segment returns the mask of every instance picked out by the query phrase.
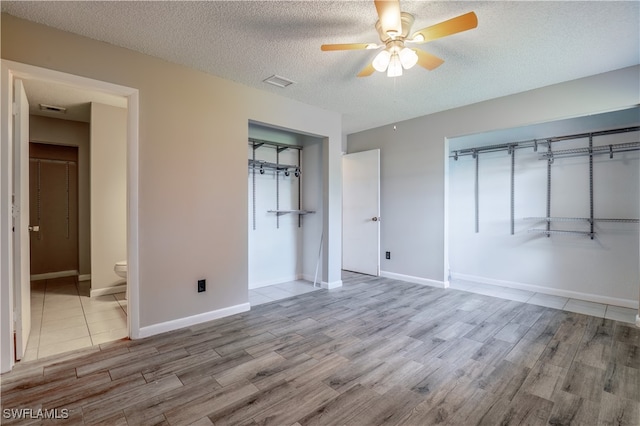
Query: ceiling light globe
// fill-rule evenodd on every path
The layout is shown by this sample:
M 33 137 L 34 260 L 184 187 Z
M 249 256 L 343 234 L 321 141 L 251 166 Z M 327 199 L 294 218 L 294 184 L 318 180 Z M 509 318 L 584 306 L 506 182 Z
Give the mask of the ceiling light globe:
M 409 69 L 416 64 L 418 60 L 418 56 L 416 52 L 412 49 L 404 47 L 399 54 L 399 59 L 404 69 Z
M 390 77 L 396 77 L 401 76 L 403 72 L 403 68 L 399 57 L 398 54 L 393 54 L 391 57 L 387 71 L 387 76 Z
M 383 50 L 377 54 L 372 63 L 372 66 L 379 72 L 384 72 L 387 68 L 390 62 L 391 54 L 387 50 Z

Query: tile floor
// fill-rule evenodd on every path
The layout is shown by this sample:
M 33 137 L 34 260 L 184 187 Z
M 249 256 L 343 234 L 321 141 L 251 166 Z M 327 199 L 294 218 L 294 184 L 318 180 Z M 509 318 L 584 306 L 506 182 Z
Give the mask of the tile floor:
M 127 302 L 124 297 L 126 293 L 121 293 L 91 298 L 89 296 L 90 282 L 78 282 L 76 277 L 64 277 L 54 279 L 35 281 L 31 282 L 31 333 L 23 360 L 33 360 L 60 353 L 127 337 Z
M 252 306 L 258 305 L 271 302 L 314 291 L 320 290 L 322 287 L 314 287 L 312 282 L 301 280 L 297 280 L 295 281 L 287 282 L 264 287 L 257 288 L 249 290 L 249 301 Z
M 30 337 L 23 360 L 28 361 L 127 337 L 127 303 L 124 293 L 89 298 L 90 281 L 77 282 L 77 277 L 65 277 L 47 280 L 33 281 L 31 285 L 31 312 L 32 324 Z M 306 281 L 300 280 L 249 290 L 250 305 L 258 305 L 321 289 Z
M 568 311 L 635 324 L 635 318 L 638 312 L 636 309 L 633 309 L 569 298 L 544 294 L 523 290 L 478 283 L 464 280 L 452 280 L 450 283 L 450 288 L 460 290 L 538 305 Z

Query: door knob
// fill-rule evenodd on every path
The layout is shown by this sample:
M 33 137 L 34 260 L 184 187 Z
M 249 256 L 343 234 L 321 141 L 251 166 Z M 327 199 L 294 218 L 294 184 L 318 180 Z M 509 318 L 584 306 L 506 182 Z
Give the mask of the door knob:
M 379 221 L 381 219 L 378 217 L 373 217 L 371 220 L 375 222 Z
M 39 226 L 35 225 L 37 226 L 30 226 L 29 225 L 28 230 L 34 232 L 39 232 Z

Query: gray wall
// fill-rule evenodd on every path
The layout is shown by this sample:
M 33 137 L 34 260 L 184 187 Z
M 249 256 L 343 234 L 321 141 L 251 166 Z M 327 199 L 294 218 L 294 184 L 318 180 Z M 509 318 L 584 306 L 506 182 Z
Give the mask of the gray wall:
M 382 260 L 381 271 L 442 282 L 447 281 L 445 258 L 447 250 L 447 218 L 445 214 L 446 195 L 445 185 L 448 162 L 445 158 L 447 138 L 544 122 L 630 107 L 638 104 L 640 66 L 627 68 L 471 105 L 398 123 L 395 131 L 393 124 L 349 135 L 347 145 L 349 153 L 377 148 L 381 150 L 381 251 L 392 251 L 392 260 Z

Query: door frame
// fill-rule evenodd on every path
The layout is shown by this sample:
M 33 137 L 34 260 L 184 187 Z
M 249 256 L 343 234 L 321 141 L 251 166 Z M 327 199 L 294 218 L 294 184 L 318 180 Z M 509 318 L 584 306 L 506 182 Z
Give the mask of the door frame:
M 128 295 L 128 313 L 127 317 L 129 336 L 133 339 L 140 338 L 139 303 L 139 138 L 139 93 L 138 89 L 2 59 L 1 64 L 0 87 L 2 95 L 0 101 L 0 121 L 1 125 L 0 146 L 0 372 L 4 373 L 11 370 L 14 364 L 14 295 L 13 268 L 14 256 L 12 222 L 13 167 L 13 82 L 15 78 L 33 79 L 71 86 L 90 91 L 100 91 L 127 98 L 127 251 L 128 273 L 127 283 Z

